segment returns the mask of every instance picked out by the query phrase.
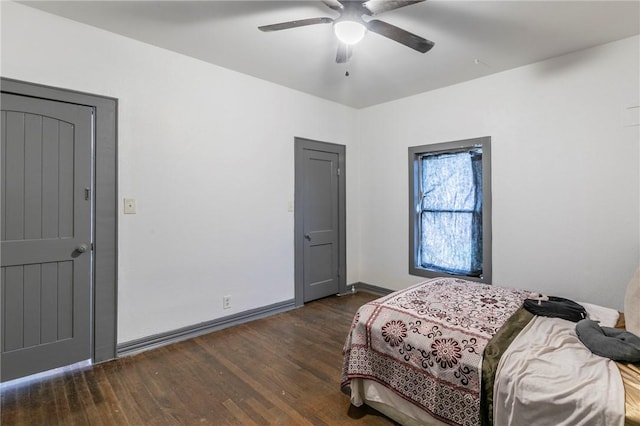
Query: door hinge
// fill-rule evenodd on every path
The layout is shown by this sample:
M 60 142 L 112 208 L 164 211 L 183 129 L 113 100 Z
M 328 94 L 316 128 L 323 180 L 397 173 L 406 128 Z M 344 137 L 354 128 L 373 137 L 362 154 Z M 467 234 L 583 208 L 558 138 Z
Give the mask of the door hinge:
M 89 188 L 85 188 L 84 193 L 85 200 L 90 200 L 91 194 L 91 189 Z
M 341 169 L 339 167 L 337 170 L 337 174 L 339 177 L 341 173 Z

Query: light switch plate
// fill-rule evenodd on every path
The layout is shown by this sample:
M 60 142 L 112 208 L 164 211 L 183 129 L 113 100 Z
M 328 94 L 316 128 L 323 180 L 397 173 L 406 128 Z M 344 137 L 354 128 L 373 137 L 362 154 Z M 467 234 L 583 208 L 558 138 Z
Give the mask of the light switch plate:
M 133 198 L 125 198 L 124 201 L 124 214 L 136 214 L 136 200 Z

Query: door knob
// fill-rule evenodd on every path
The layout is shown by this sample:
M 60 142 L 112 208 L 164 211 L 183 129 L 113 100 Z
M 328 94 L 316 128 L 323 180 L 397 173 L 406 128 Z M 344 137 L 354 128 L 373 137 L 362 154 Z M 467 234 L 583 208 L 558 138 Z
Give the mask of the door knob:
M 310 234 L 306 233 L 308 234 L 305 234 L 304 238 L 308 240 L 309 241 L 311 241 L 311 237 Z
M 83 253 L 87 251 L 88 249 L 88 245 L 84 244 L 80 244 L 76 249 L 77 252 L 79 253 Z

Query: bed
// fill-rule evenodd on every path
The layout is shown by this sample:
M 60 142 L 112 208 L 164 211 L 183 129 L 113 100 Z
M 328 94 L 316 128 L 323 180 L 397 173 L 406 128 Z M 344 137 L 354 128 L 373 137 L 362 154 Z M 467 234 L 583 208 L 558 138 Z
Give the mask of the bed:
M 362 306 L 355 315 L 343 352 L 342 390 L 349 395 L 353 406 L 366 404 L 404 425 L 640 425 L 640 369 L 637 365 L 620 363 L 595 355 L 580 342 L 575 331 L 575 323 L 563 319 L 534 316 L 522 307 L 530 292 L 526 290 L 511 289 L 452 278 L 436 278 L 385 296 Z M 612 328 L 618 320 L 617 311 L 584 303 L 590 318 Z

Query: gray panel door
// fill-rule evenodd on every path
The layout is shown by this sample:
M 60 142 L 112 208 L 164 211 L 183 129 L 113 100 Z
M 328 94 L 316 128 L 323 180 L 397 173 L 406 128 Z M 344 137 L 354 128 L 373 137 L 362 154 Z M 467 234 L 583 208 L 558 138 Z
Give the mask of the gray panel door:
M 304 302 L 339 293 L 339 226 L 338 215 L 339 211 L 338 168 L 338 153 L 305 149 L 303 157 L 305 171 L 302 195 L 303 199 L 304 265 Z
M 84 106 L 2 93 L 1 121 L 1 294 L 2 303 L 1 334 L 1 380 L 5 381 L 91 358 L 91 196 L 92 108 Z

